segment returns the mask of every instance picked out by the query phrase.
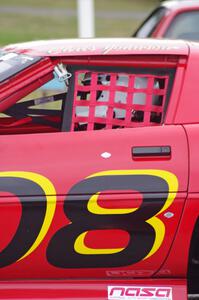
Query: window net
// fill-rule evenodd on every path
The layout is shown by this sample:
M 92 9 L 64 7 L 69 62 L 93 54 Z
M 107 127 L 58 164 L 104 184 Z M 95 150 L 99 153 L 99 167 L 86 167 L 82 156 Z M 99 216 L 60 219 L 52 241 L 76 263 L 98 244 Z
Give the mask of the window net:
M 72 121 L 72 126 L 71 130 L 85 130 L 106 129 L 148 126 L 158 125 L 162 123 L 164 109 L 169 77 L 168 75 L 160 76 L 148 74 L 111 73 L 95 72 L 87 70 L 79 70 L 75 72 L 75 80 L 74 97 Z

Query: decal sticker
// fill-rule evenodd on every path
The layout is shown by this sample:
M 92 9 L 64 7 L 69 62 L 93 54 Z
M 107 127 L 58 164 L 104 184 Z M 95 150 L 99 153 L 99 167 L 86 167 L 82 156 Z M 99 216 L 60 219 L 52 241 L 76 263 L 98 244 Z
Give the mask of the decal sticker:
M 124 45 L 120 45 L 114 44 L 106 46 L 102 51 L 103 51 L 103 54 L 108 54 L 109 52 L 124 51 L 130 51 L 128 52 L 135 51 L 145 51 L 143 50 L 151 51 L 149 50 L 158 51 L 164 51 L 175 50 L 179 49 L 179 47 L 174 45 L 170 46 L 168 44 L 164 44 L 164 45 L 157 42 L 157 43 L 142 44 Z
M 49 263 L 59 268 L 107 268 L 128 266 L 147 259 L 157 252 L 163 242 L 165 235 L 165 224 L 158 216 L 168 209 L 175 199 L 178 188 L 178 181 L 175 175 L 169 172 L 161 170 L 112 170 L 93 174 L 72 186 L 64 200 L 64 212 L 70 223 L 60 228 L 51 238 L 46 250 L 46 256 Z M 56 191 L 50 180 L 39 174 L 31 172 L 0 172 L 0 191 L 4 191 L 17 196 L 21 204 L 21 215 L 18 226 L 11 240 L 0 253 L 0 268 L 5 267 L 13 263 L 21 261 L 35 251 L 44 239 L 49 229 L 53 219 L 56 207 Z M 119 207 L 115 206 L 115 198 L 109 199 L 110 195 L 125 195 L 126 191 L 131 196 L 130 205 L 125 206 L 125 201 L 119 199 Z M 106 206 L 101 204 L 100 197 L 105 193 Z M 171 212 L 167 212 L 163 215 L 171 218 Z
M 79 53 L 83 52 L 88 53 L 86 52 L 93 53 L 98 53 L 106 54 L 122 52 L 132 53 L 132 51 L 165 51 L 176 50 L 180 49 L 179 45 L 175 44 L 168 45 L 168 43 L 160 43 L 157 41 L 150 41 L 148 42 L 144 41 L 144 43 L 136 43 L 135 40 L 132 44 L 126 43 L 112 43 L 105 45 L 100 46 L 96 45 L 90 45 L 87 41 L 86 45 L 80 45 L 79 48 L 76 44 L 75 46 L 70 43 L 70 45 L 65 46 L 53 47 L 49 50 L 43 50 L 48 54 L 53 54 L 58 53 L 56 54 L 69 53 L 67 54 L 74 53 Z
M 101 158 L 102 157 L 106 159 L 110 158 L 111 157 L 111 153 L 107 152 L 105 152 L 101 154 Z
M 0 252 L 0 267 L 4 267 L 18 261 L 23 259 L 32 253 L 40 244 L 44 238 L 51 224 L 54 215 L 56 204 L 56 192 L 51 182 L 43 176 L 32 172 L 0 172 L 0 191 L 4 191 L 9 192 L 17 196 L 21 203 L 22 209 L 22 215 L 16 232 L 10 243 Z M 23 190 L 25 197 L 31 197 L 29 202 L 22 196 L 21 196 Z M 34 199 L 34 195 L 39 195 Z
M 142 277 L 148 277 L 152 276 L 154 272 L 150 270 L 145 270 L 139 269 L 141 270 L 112 270 L 106 271 L 106 275 L 109 277 L 118 277 L 116 278 L 123 277 L 133 277 L 137 276 Z
M 172 300 L 172 288 L 170 287 L 158 287 L 138 286 L 108 286 L 108 300 L 160 300 L 158 299 L 167 300 Z
M 47 259 L 53 266 L 64 268 L 87 268 L 128 266 L 150 257 L 159 249 L 164 239 L 165 233 L 165 225 L 157 216 L 167 209 L 172 203 L 175 198 L 178 187 L 178 182 L 176 176 L 169 172 L 157 170 L 115 170 L 113 171 L 107 171 L 94 174 L 73 186 L 70 190 L 64 202 L 64 212 L 71 223 L 57 231 L 49 243 L 47 250 Z M 138 191 L 142 196 L 142 201 L 140 206 L 128 208 L 105 208 L 99 205 L 98 198 L 101 192 L 110 191 L 122 191 L 131 190 Z M 116 229 L 128 235 L 128 241 L 126 244 L 122 243 L 120 247 L 103 247 L 103 242 L 107 237 L 107 232 L 112 229 L 113 235 Z M 100 236 L 104 233 L 101 247 L 96 247 L 94 242 L 91 246 L 88 242 L 89 235 Z M 75 206 L 69 195 L 84 195 L 84 200 L 76 200 Z
M 169 219 L 173 217 L 174 215 L 174 213 L 170 212 L 168 212 L 164 214 L 165 217 Z

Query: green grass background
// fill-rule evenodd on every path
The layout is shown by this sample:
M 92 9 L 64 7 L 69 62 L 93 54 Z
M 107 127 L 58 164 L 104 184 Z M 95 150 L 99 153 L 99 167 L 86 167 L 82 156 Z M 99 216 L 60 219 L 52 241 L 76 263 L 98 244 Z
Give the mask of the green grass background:
M 0 45 L 5 45 L 11 43 L 33 40 L 44 39 L 67 38 L 77 38 L 77 16 L 67 16 L 61 15 L 59 17 L 49 13 L 49 9 L 60 9 L 63 11 L 71 10 L 76 10 L 76 0 L 0 0 Z M 96 17 L 96 24 L 95 28 L 96 32 L 96 37 L 129 37 L 137 27 L 143 20 L 127 16 L 125 19 L 101 17 Z M 120 12 L 142 12 L 149 13 L 160 2 L 157 0 L 95 0 L 95 12 L 109 11 Z M 41 16 L 35 14 L 20 12 L 3 12 L 3 7 L 15 7 L 19 10 L 20 7 L 32 8 L 37 9 L 44 8 L 48 8 L 48 14 Z

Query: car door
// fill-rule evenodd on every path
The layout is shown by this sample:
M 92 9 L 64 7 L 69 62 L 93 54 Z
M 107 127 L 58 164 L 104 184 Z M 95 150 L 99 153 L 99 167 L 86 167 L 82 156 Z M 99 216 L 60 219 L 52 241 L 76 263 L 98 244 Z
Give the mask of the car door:
M 126 277 L 150 277 L 160 268 L 171 249 L 187 194 L 188 172 L 188 153 L 186 137 L 182 126 L 157 126 L 149 127 L 76 132 L 66 132 L 31 134 L 7 135 L 1 137 L 1 160 L 0 169 L 2 238 L 0 245 L 0 278 L 51 278 Z

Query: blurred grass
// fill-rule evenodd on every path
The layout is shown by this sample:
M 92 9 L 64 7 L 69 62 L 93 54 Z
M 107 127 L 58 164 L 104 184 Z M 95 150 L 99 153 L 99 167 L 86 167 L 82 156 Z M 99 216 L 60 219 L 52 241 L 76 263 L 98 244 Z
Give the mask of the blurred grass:
M 76 11 L 76 0 L 27 0 L 0 0 L 0 45 L 31 40 L 65 38 L 73 38 L 77 37 L 77 21 L 76 16 L 72 15 L 64 17 L 64 14 L 58 16 L 55 14 L 50 14 L 49 9 L 73 10 Z M 102 16 L 102 11 L 106 12 L 143 12 L 148 13 L 160 2 L 157 0 L 142 0 L 138 1 L 134 0 L 95 0 L 95 13 L 100 12 L 100 16 L 96 16 L 96 37 L 115 37 L 120 36 L 129 37 L 141 22 L 138 18 L 129 17 L 129 16 L 123 19 Z M 47 8 L 47 12 L 43 16 L 36 13 L 31 14 L 30 10 L 28 13 L 23 12 L 22 7 L 37 9 Z M 19 10 L 16 12 L 1 12 L 2 7 L 15 7 Z
M 0 21 L 1 26 L 0 27 L 0 44 L 3 45 L 10 43 L 20 42 L 25 41 L 41 39 L 64 38 L 69 37 L 67 38 L 76 37 L 76 19 L 74 18 L 63 20 L 59 18 L 52 18 L 47 17 L 37 16 L 33 16 L 21 14 L 12 15 L 12 17 L 8 14 L 0 15 L 1 20 Z
M 1 5 L 10 6 L 18 6 L 41 7 L 62 8 L 66 7 L 71 9 L 76 7 L 76 0 L 1 0 L 0 3 Z

